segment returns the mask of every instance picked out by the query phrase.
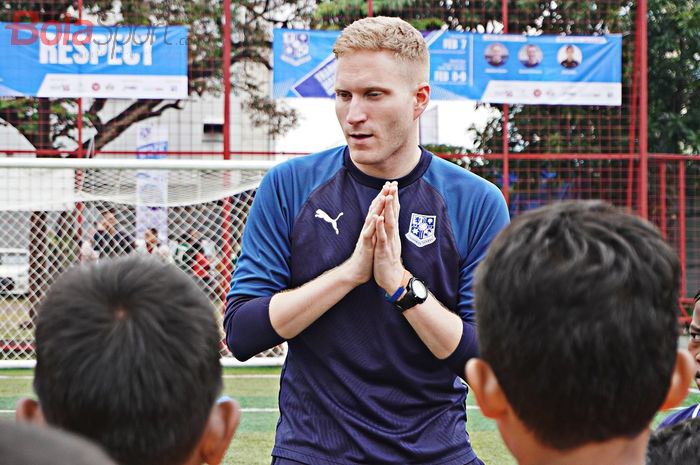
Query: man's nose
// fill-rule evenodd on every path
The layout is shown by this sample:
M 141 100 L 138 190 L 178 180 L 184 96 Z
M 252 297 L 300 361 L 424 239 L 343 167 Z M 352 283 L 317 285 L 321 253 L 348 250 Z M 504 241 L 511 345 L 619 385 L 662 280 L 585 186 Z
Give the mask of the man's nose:
M 355 125 L 363 122 L 367 120 L 367 115 L 364 107 L 361 102 L 356 98 L 352 98 L 348 105 L 348 112 L 346 116 L 346 122 L 351 125 Z

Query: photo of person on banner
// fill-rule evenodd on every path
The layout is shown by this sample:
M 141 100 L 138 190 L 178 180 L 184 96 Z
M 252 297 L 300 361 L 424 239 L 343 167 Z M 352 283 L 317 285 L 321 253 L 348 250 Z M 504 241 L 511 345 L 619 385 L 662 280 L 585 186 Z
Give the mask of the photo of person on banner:
M 582 60 L 582 53 L 580 49 L 574 45 L 570 44 L 560 48 L 557 54 L 557 59 L 561 66 L 568 69 L 572 69 L 578 67 Z
M 484 56 L 489 65 L 497 67 L 504 65 L 507 61 L 509 54 L 508 49 L 502 44 L 497 42 L 492 44 L 491 44 L 486 48 Z
M 543 57 L 543 53 L 540 47 L 536 45 L 532 44 L 528 44 L 521 48 L 518 54 L 519 59 L 523 65 L 529 68 L 533 68 L 539 65 L 542 61 Z

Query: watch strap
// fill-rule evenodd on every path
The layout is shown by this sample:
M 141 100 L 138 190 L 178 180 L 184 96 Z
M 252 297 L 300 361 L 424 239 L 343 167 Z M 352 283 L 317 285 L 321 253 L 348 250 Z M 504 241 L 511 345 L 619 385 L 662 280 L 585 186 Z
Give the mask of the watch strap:
M 389 303 L 395 304 L 404 293 L 409 282 L 412 277 L 411 273 L 404 269 L 404 270 L 400 286 L 397 289 L 392 295 L 385 293 L 385 298 Z
M 412 286 L 414 280 L 419 281 L 427 288 L 427 285 L 423 281 L 418 279 L 412 276 L 406 286 L 406 291 L 403 297 L 396 301 L 394 304 L 395 307 L 402 312 L 414 307 L 419 304 L 423 303 L 427 298 L 419 298 L 414 292 Z

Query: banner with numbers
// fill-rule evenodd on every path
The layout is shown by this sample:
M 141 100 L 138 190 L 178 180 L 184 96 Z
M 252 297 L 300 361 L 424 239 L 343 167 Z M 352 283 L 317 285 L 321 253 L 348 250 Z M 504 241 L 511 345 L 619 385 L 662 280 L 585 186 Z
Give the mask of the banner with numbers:
M 491 103 L 567 105 L 596 105 L 621 106 L 622 40 L 620 35 L 592 36 L 579 36 L 543 35 L 539 36 L 482 34 L 440 30 L 423 33 L 430 53 L 430 76 L 431 98 L 439 100 L 453 100 L 468 99 Z M 274 66 L 273 77 L 273 98 L 311 97 L 334 98 L 335 61 L 332 48 L 340 32 L 330 31 L 275 29 L 273 41 Z

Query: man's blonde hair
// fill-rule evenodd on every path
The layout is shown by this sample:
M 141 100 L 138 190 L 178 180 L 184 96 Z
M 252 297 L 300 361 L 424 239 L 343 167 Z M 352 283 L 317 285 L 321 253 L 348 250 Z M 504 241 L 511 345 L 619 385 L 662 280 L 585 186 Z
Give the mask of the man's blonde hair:
M 429 72 L 429 54 L 427 45 L 421 33 L 408 23 L 400 18 L 379 16 L 360 19 L 345 28 L 334 45 L 333 52 L 337 58 L 353 52 L 366 50 L 373 51 L 388 51 L 393 52 L 396 59 L 404 63 L 420 65 L 420 78 L 427 81 Z

